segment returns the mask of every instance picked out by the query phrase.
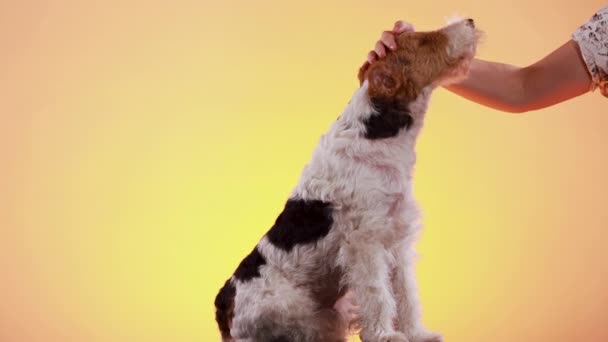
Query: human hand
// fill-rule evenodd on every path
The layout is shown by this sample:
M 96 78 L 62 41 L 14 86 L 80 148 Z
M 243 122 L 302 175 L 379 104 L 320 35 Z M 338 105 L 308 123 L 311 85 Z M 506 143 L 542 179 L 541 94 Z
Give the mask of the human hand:
M 366 60 L 359 70 L 359 78 L 362 83 L 363 81 L 363 77 L 371 64 L 387 55 L 387 50 L 397 50 L 397 45 L 395 36 L 403 32 L 414 31 L 414 26 L 401 20 L 395 22 L 392 30 L 382 32 L 380 39 L 376 43 L 373 50 L 368 53 Z

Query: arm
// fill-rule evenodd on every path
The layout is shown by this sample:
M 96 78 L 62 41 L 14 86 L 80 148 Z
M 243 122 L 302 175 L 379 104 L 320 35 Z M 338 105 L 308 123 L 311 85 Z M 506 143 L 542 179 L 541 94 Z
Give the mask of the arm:
M 581 56 L 577 43 L 570 40 L 539 61 L 526 67 L 519 67 L 476 59 L 472 64 L 468 78 L 459 83 L 450 85 L 445 89 L 477 103 L 505 112 L 518 113 L 545 108 L 589 92 L 591 88 L 591 77 Z
M 590 91 L 592 83 L 591 77 L 576 42 L 571 40 L 534 64 L 524 67 L 520 67 L 477 59 L 473 61 L 468 77 L 459 83 L 445 87 L 450 91 L 477 103 L 505 112 L 518 113 L 544 108 L 564 101 Z M 369 53 L 367 63 L 372 63 L 379 58 L 383 58 L 386 54 L 386 49 L 396 49 L 394 35 L 406 31 L 414 30 L 412 26 L 398 20 L 392 31 L 384 31 L 374 50 Z

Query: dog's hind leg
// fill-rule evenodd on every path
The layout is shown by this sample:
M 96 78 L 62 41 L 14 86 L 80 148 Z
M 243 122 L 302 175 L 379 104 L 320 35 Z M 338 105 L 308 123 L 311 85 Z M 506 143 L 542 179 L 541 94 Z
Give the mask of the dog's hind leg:
M 348 327 L 347 322 L 338 311 L 331 309 L 321 309 L 310 312 L 310 316 L 295 318 L 291 320 L 291 324 L 287 326 L 275 327 L 273 333 L 274 337 L 271 339 L 265 338 L 255 342 L 346 342 L 348 334 Z M 280 329 L 281 333 L 276 334 Z
M 428 332 L 422 325 L 420 307 L 413 262 L 414 258 L 414 251 L 408 243 L 404 242 L 393 249 L 394 258 L 396 262 L 392 274 L 392 288 L 397 304 L 397 316 L 395 322 L 396 329 L 405 334 L 409 338 L 411 342 L 441 342 L 442 338 L 439 334 Z
M 237 292 L 235 311 L 231 332 L 238 342 L 284 342 L 345 342 L 346 326 L 345 321 L 337 311 L 329 308 L 321 308 L 309 292 L 307 288 L 296 286 L 278 274 L 273 277 L 268 278 L 246 290 Z
M 314 310 L 305 315 L 300 311 L 297 316 L 286 315 L 278 319 L 274 314 L 264 317 L 260 317 L 256 325 L 255 337 L 250 342 L 346 342 L 347 332 L 347 327 L 346 322 L 337 311 L 330 309 L 322 309 L 320 310 Z

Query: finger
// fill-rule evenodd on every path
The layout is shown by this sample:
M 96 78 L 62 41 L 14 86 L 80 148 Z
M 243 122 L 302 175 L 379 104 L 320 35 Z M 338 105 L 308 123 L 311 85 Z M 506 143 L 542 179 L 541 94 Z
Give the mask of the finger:
M 393 32 L 399 32 L 399 31 L 402 27 L 404 23 L 402 20 L 399 20 L 395 22 L 393 28 Z
M 382 58 L 386 56 L 386 50 L 384 45 L 381 41 L 377 41 L 374 50 L 379 58 Z
M 367 62 L 370 64 L 375 63 L 373 62 L 377 61 L 378 57 L 375 51 L 370 51 L 368 54 L 367 58 Z
M 409 23 L 399 20 L 400 21 L 396 21 L 393 28 L 393 32 L 396 33 L 408 32 L 415 31 L 415 29 L 413 25 Z
M 367 67 L 368 69 L 370 65 L 369 61 L 366 60 L 362 66 L 361 65 L 360 70 L 364 70 L 363 71 L 367 70 Z
M 384 31 L 381 36 L 381 42 L 392 50 L 395 50 L 397 47 L 395 38 L 393 32 L 389 31 Z

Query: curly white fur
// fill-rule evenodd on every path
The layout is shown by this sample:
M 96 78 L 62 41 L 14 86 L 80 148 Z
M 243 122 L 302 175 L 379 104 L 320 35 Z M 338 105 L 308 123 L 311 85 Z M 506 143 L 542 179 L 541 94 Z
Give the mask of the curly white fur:
M 260 277 L 244 282 L 232 278 L 236 291 L 230 341 L 268 342 L 274 341 L 321 342 L 343 342 L 352 323 L 352 313 L 358 310 L 362 341 L 367 342 L 428 342 L 441 340 L 439 335 L 427 332 L 422 325 L 414 271 L 414 245 L 420 229 L 420 211 L 412 192 L 412 175 L 415 162 L 415 144 L 424 122 L 424 116 L 432 91 L 440 82 L 424 87 L 417 99 L 409 104 L 408 108 L 413 119 L 413 125 L 391 138 L 372 140 L 364 138 L 365 127 L 362 121 L 369 116 L 378 114 L 370 104 L 367 80 L 355 93 L 343 113 L 320 140 L 311 160 L 305 167 L 290 197 L 306 200 L 319 200 L 332 203 L 333 224 L 328 234 L 316 243 L 298 245 L 288 252 L 273 245 L 265 235 L 257 246 L 267 262 L 259 269 Z M 456 26 L 448 30 L 451 52 L 465 55 L 464 64 L 473 56 L 464 52 L 474 42 L 472 30 Z M 320 308 L 312 293 L 333 293 L 344 298 L 336 304 L 334 299 Z M 449 77 L 459 77 L 466 72 L 465 67 L 459 67 Z

